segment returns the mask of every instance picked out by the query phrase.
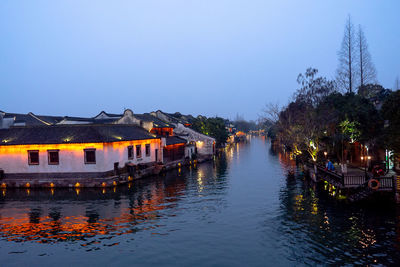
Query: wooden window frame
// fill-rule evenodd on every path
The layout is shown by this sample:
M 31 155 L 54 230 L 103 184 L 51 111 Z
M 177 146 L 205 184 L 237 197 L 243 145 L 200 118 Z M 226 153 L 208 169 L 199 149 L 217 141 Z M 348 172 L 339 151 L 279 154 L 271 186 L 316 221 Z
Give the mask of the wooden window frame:
M 28 150 L 28 165 L 40 165 L 40 157 L 39 150 Z M 31 153 L 37 153 L 38 155 L 38 162 L 36 163 L 32 163 L 31 158 Z
M 59 152 L 59 150 L 55 149 L 53 150 L 47 150 L 48 154 L 48 165 L 59 165 L 60 161 Z M 57 154 L 58 162 L 51 162 L 50 159 L 50 153 L 55 153 L 53 152 L 57 152 Z
M 136 145 L 136 157 L 137 159 L 141 159 L 142 157 L 142 150 L 141 145 Z M 139 154 L 138 152 L 139 150 Z
M 134 147 L 131 145 L 127 147 L 128 160 L 130 160 L 134 159 Z M 131 150 L 131 155 L 130 155 L 129 151 L 130 153 L 130 148 Z
M 150 144 L 146 144 L 145 147 L 145 153 L 146 157 L 150 157 L 151 155 L 151 145 Z
M 97 164 L 96 153 L 96 149 L 94 148 L 87 148 L 89 149 L 84 149 L 84 163 L 87 164 Z M 86 152 L 94 152 L 94 162 L 88 162 L 87 159 Z

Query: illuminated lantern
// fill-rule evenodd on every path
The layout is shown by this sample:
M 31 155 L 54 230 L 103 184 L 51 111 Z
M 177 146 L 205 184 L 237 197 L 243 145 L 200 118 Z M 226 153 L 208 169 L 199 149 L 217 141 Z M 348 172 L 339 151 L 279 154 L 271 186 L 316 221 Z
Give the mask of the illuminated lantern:
M 117 184 L 117 182 L 115 181 L 113 181 L 113 185 L 116 186 Z
M 6 183 L 2 183 L 1 186 L 1 188 L 6 188 L 7 184 L 6 186 Z
M 26 183 L 25 186 L 25 187 L 29 188 L 30 187 L 30 183 Z
M 75 185 L 75 187 L 80 187 L 81 185 L 78 181 Z

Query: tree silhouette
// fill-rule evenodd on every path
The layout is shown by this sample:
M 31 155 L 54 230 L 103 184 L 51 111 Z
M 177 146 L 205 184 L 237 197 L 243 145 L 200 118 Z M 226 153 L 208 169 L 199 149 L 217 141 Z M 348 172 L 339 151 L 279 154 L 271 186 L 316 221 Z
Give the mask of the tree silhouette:
M 371 59 L 371 56 L 368 49 L 368 44 L 365 35 L 361 26 L 360 24 L 359 26 L 357 36 L 357 41 L 358 59 L 357 63 L 358 70 L 359 86 L 363 86 L 367 84 L 371 84 L 376 82 L 376 70 L 374 65 Z
M 345 25 L 345 29 L 343 38 L 341 48 L 338 53 L 339 59 L 339 65 L 337 69 L 337 77 L 336 77 L 339 88 L 345 91 L 352 92 L 354 87 L 355 82 L 356 58 L 356 41 L 353 23 L 352 23 L 350 15 L 349 15 Z

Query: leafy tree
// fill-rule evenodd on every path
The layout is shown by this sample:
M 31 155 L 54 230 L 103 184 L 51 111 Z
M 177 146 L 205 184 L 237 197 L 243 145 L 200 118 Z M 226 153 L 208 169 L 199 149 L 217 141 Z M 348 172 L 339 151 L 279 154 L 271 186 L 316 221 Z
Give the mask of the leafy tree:
M 316 77 L 319 70 L 309 67 L 304 74 L 299 74 L 297 80 L 298 84 L 302 87 L 295 93 L 295 97 L 296 101 L 303 101 L 315 107 L 325 98 L 332 93 L 336 91 L 335 84 L 333 81 L 329 81 L 324 77 Z
M 217 117 L 213 118 L 207 118 L 203 116 L 199 116 L 193 120 L 192 127 L 195 130 L 199 132 L 212 137 L 216 139 L 216 142 L 217 146 L 222 146 L 226 141 L 228 137 L 228 133 L 225 127 L 225 120 L 221 118 Z
M 386 99 L 391 94 L 391 90 L 385 88 L 378 84 L 365 84 L 367 85 L 360 86 L 358 90 L 358 95 L 359 95 L 367 99 L 376 106 L 380 106 Z

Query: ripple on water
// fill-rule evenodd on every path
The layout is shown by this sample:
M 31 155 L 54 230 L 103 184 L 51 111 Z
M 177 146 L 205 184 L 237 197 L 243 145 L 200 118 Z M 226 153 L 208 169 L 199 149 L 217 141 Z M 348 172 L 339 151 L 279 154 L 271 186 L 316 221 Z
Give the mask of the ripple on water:
M 18 266 L 29 260 L 36 263 L 67 265 L 77 258 L 80 265 L 96 262 L 102 265 L 126 265 L 134 263 L 138 265 L 181 265 L 186 266 L 201 265 L 232 266 L 255 265 L 262 266 L 289 265 L 394 265 L 399 263 L 400 218 L 399 211 L 393 207 L 373 209 L 357 206 L 344 206 L 331 201 L 322 191 L 308 184 L 287 155 L 271 150 L 269 144 L 264 140 L 254 137 L 251 142 L 239 144 L 227 149 L 224 155 L 213 162 L 200 164 L 195 168 L 182 168 L 181 174 L 173 171 L 162 177 L 137 181 L 131 186 L 121 187 L 111 190 L 82 189 L 78 196 L 74 190 L 35 191 L 11 190 L 0 196 L 0 255 L 3 260 Z M 287 175 L 290 170 L 295 175 Z

